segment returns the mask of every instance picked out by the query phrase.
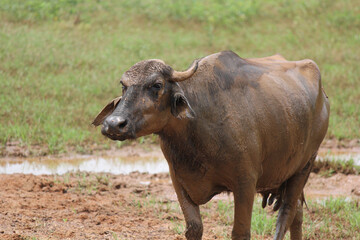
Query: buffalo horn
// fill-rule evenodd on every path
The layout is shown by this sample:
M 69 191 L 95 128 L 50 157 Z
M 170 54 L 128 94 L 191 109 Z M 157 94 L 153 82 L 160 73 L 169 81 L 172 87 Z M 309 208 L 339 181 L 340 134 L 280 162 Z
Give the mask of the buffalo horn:
M 174 71 L 173 71 L 172 75 L 171 80 L 175 82 L 180 82 L 185 80 L 191 77 L 196 71 L 198 67 L 199 60 L 195 60 L 192 64 L 187 70 L 182 72 Z

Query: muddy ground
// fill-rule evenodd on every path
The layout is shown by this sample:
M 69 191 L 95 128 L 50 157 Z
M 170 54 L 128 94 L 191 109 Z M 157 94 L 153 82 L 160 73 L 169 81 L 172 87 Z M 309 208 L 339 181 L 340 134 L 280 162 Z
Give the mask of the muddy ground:
M 153 174 L 134 172 L 126 175 L 100 174 L 78 172 L 61 175 L 43 175 L 37 176 L 20 174 L 0 175 L 0 239 L 123 239 L 184 239 L 184 225 L 183 216 L 177 202 L 175 193 L 172 187 L 170 178 L 167 173 Z M 340 173 L 327 177 L 312 172 L 305 189 L 306 199 L 321 199 L 331 196 L 338 197 L 343 196 L 360 201 L 360 175 L 345 175 Z M 203 215 L 204 227 L 204 239 L 223 239 L 224 232 L 231 233 L 231 219 L 224 219 L 230 223 L 221 226 L 217 223 L 221 217 L 208 205 L 207 214 Z M 218 202 L 224 199 L 228 201 L 232 198 L 231 194 L 222 194 L 215 197 L 212 202 Z M 149 151 L 129 149 L 127 155 L 139 155 L 149 154 Z M 256 239 L 271 239 L 270 235 L 253 238 Z M 158 150 L 150 150 L 150 154 L 160 154 Z M 309 215 L 316 214 L 310 210 L 303 213 Z M 263 210 L 271 214 L 271 208 Z
M 39 176 L 18 174 L 6 175 L 0 175 L 0 239 L 184 239 L 181 230 L 177 231 L 173 221 L 182 222 L 183 217 L 179 209 L 172 211 L 170 209 L 177 206 L 176 197 L 168 174 L 146 174 L 135 172 L 128 175 L 95 174 L 81 173 L 66 174 L 61 176 Z M 346 196 L 359 198 L 360 176 L 337 174 L 328 179 L 312 173 L 305 191 L 307 198 L 319 198 L 329 196 Z M 216 225 L 216 219 L 205 218 L 204 222 L 205 228 L 204 239 L 218 239 L 216 231 L 210 231 L 211 228 L 220 231 Z M 232 197 L 225 194 L 216 197 L 215 202 L 223 198 L 227 199 Z M 308 212 L 304 214 L 312 214 Z

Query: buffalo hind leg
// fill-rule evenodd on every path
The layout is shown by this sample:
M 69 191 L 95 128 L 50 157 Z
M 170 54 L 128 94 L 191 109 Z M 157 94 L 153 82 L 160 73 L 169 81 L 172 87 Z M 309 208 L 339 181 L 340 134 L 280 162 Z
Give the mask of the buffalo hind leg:
M 291 240 L 298 240 L 301 235 L 301 231 L 302 219 L 300 222 L 299 218 L 302 217 L 302 207 L 300 210 L 299 200 L 302 201 L 303 199 L 302 192 L 307 180 L 309 175 L 314 161 L 316 157 L 315 153 L 311 158 L 308 163 L 302 171 L 296 174 L 286 181 L 285 192 L 283 202 L 280 208 L 277 220 L 276 227 L 276 231 L 275 235 L 274 240 L 282 240 L 284 237 L 287 230 L 291 227 L 292 229 Z
M 286 192 L 281 206 L 279 212 L 276 225 L 276 231 L 275 235 L 274 240 L 282 240 L 284 237 L 286 232 L 292 224 L 297 213 L 297 204 L 304 186 L 305 182 L 301 176 L 294 176 L 289 179 L 286 185 Z M 293 240 L 293 238 L 290 239 Z
M 298 198 L 297 204 L 296 213 L 293 221 L 290 227 L 290 236 L 291 240 L 301 240 L 302 238 L 302 231 L 303 213 L 303 198 L 299 199 Z

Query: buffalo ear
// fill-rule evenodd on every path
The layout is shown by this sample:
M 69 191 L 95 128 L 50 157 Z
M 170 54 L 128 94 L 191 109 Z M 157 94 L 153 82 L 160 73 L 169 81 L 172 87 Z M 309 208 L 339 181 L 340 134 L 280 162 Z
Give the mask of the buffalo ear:
M 110 115 L 115 109 L 117 105 L 120 101 L 122 97 L 121 96 L 114 99 L 103 108 L 93 121 L 92 124 L 96 126 L 98 126 L 102 124 L 106 117 Z
M 173 94 L 171 101 L 171 112 L 175 117 L 180 119 L 187 118 L 194 118 L 195 116 L 195 112 L 194 112 L 185 96 L 181 93 L 177 92 L 178 93 Z

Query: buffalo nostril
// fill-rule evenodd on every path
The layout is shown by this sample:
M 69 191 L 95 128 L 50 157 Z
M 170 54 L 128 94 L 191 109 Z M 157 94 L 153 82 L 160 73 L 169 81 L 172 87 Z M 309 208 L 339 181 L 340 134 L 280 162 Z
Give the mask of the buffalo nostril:
M 127 120 L 124 119 L 118 116 L 112 116 L 114 117 L 110 117 L 108 120 L 109 125 L 114 129 L 118 128 L 119 129 L 124 128 L 127 124 Z
M 127 121 L 126 120 L 122 120 L 122 121 L 118 123 L 118 127 L 120 128 L 124 128 L 127 124 Z
M 109 129 L 109 127 L 107 123 L 105 122 L 103 122 L 103 126 L 101 130 L 102 134 L 104 134 L 108 133 Z

